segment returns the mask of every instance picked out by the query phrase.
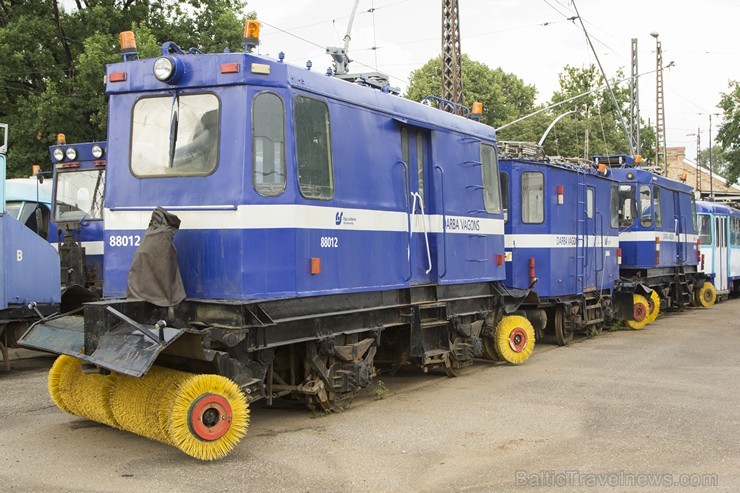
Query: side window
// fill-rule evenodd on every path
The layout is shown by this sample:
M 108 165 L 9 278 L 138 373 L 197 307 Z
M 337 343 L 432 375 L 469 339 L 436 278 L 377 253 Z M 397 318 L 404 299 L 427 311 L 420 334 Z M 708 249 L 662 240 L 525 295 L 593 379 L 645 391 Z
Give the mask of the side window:
M 24 210 L 25 218 L 24 222 L 25 226 L 35 232 L 44 239 L 48 238 L 50 211 L 44 204 L 36 204 L 26 203 Z
M 418 192 L 425 204 L 426 202 L 424 190 L 424 155 L 423 136 L 421 132 L 416 132 L 416 164 L 417 170 Z
M 626 184 L 618 186 L 618 220 L 619 228 L 626 228 L 632 226 L 634 222 L 634 217 L 636 213 L 635 190 L 634 186 Z
M 732 246 L 740 246 L 740 218 L 736 218 L 732 217 L 731 220 L 731 232 Z
M 712 245 L 711 226 L 711 216 L 707 214 L 699 214 L 698 217 L 699 227 L 700 241 L 701 245 Z
M 504 172 L 500 172 L 500 179 L 502 195 L 502 202 L 504 217 L 505 222 L 508 222 L 509 200 L 509 175 Z
M 586 197 L 586 212 L 588 218 L 594 218 L 594 189 L 588 186 Z
M 657 228 L 662 228 L 662 218 L 661 199 L 660 188 L 656 186 L 654 189 L 653 206 L 655 226 Z
M 692 213 L 691 219 L 694 229 L 695 233 L 699 230 L 697 220 L 697 214 L 696 201 L 694 195 L 692 195 L 694 194 L 690 195 L 691 207 L 691 215 Z
M 544 175 L 540 172 L 524 172 L 521 176 L 521 187 L 522 209 L 521 215 L 523 223 L 536 224 L 544 222 Z
M 617 186 L 611 186 L 610 209 L 610 221 L 611 227 L 615 229 L 619 227 L 619 194 Z
M 401 130 L 401 148 L 402 160 L 407 166 L 409 163 L 409 137 L 407 128 L 403 127 Z
M 498 161 L 495 149 L 493 146 L 486 144 L 481 144 L 480 150 L 481 160 L 482 183 L 484 188 L 484 204 L 487 212 L 493 214 L 499 214 L 502 212 L 501 199 L 501 193 L 499 180 Z
M 253 184 L 257 192 L 262 195 L 271 196 L 279 195 L 285 190 L 286 182 L 285 159 L 285 130 L 283 101 L 275 94 L 267 92 L 256 94 L 252 103 Z
M 651 190 L 649 185 L 644 184 L 639 187 L 640 192 L 639 196 L 640 202 L 640 224 L 644 227 L 650 227 L 652 224 L 652 197 Z
M 295 99 L 295 134 L 299 189 L 304 198 L 327 200 L 333 197 L 334 193 L 333 170 L 330 135 L 330 124 L 328 107 L 324 102 L 299 95 Z

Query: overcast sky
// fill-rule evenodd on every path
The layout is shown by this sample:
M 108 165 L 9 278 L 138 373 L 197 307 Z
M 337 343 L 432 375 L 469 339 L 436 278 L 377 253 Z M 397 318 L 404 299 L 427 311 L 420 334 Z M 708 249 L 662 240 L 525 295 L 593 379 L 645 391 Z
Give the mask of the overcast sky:
M 630 76 L 630 39 L 638 38 L 639 73 L 656 70 L 655 41 L 649 34 L 657 31 L 662 44 L 664 63 L 675 62 L 675 66 L 664 71 L 667 146 L 686 146 L 688 158 L 695 158 L 696 136 L 685 136 L 701 127 L 702 148 L 708 143 L 709 113 L 716 113 L 721 92 L 727 92 L 729 80 L 740 80 L 740 0 L 578 0 L 576 4 L 608 76 L 613 77 L 619 68 Z M 512 73 L 538 88 L 538 101 L 545 102 L 558 87 L 558 74 L 566 64 L 582 68 L 596 62 L 579 24 L 566 20 L 575 14 L 570 0 L 458 0 L 462 51 L 475 60 Z M 409 73 L 441 52 L 441 0 L 361 0 L 352 30 L 349 54 L 356 62 L 349 67 L 351 72 L 366 70 L 368 66 L 391 75 L 393 84 L 405 89 Z M 322 47 L 342 46 L 354 0 L 249 0 L 248 11 L 256 11 L 263 24 L 260 52 L 275 57 L 281 51 L 286 52 L 286 62 L 300 65 L 311 59 L 315 70 L 325 70 L 332 62 Z M 656 82 L 654 72 L 640 78 L 641 117 L 654 123 L 656 111 Z M 715 138 L 720 117 L 713 117 L 713 134 Z

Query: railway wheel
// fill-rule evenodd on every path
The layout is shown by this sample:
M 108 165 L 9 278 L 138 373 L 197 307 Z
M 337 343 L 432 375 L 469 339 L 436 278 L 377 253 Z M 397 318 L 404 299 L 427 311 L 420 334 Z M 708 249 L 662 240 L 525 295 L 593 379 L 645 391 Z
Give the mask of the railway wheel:
M 517 315 L 503 316 L 503 318 L 496 327 L 493 340 L 496 351 L 499 358 L 511 364 L 517 365 L 522 363 L 527 360 L 533 351 L 535 343 L 535 334 L 533 326 L 525 317 Z
M 638 330 L 643 328 L 648 324 L 647 318 L 648 310 L 648 301 L 644 296 L 637 294 L 633 294 L 633 320 L 626 320 L 626 325 L 631 328 Z
M 554 325 L 554 330 L 558 346 L 566 346 L 572 341 L 573 335 L 573 331 L 569 324 L 567 324 L 565 314 L 565 309 L 562 305 L 555 308 Z
M 716 291 L 713 285 L 706 281 L 696 294 L 696 300 L 699 305 L 705 307 L 710 307 L 714 305 L 716 301 Z
M 660 298 L 656 290 L 653 290 L 650 296 L 646 300 L 648 303 L 648 312 L 646 316 L 647 322 L 648 324 L 654 322 L 658 317 L 660 310 Z
M 168 423 L 168 432 L 171 443 L 190 456 L 203 460 L 212 460 L 222 458 L 232 450 L 246 433 L 249 423 L 249 409 L 247 400 L 236 384 L 228 378 L 218 375 L 193 375 L 182 381 L 171 395 L 171 404 Z

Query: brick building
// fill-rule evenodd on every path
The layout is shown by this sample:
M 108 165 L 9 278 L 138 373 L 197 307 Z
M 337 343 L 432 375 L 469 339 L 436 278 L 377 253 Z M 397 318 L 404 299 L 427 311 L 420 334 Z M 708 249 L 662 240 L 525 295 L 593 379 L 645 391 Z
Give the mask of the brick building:
M 667 176 L 673 180 L 683 181 L 697 190 L 704 192 L 709 192 L 710 188 L 710 173 L 709 169 L 703 167 L 699 167 L 696 160 L 686 158 L 686 151 L 685 147 L 667 147 L 667 153 L 668 171 Z M 713 176 L 713 192 L 718 193 L 725 192 L 740 193 L 740 185 L 727 186 L 725 178 L 715 173 Z M 697 182 L 697 172 L 700 176 Z

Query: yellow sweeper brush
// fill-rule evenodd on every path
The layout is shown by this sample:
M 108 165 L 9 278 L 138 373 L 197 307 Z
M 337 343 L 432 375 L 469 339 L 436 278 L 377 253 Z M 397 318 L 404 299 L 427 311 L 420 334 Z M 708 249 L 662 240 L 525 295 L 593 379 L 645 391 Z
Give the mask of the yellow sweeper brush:
M 653 290 L 650 296 L 646 301 L 648 302 L 648 312 L 646 318 L 648 324 L 654 322 L 658 317 L 660 310 L 660 298 L 657 291 Z
M 533 327 L 529 320 L 525 317 L 517 315 L 509 315 L 503 317 L 497 326 L 494 333 L 494 343 L 495 349 L 499 357 L 508 363 L 516 365 L 520 364 L 527 360 L 531 355 L 533 351 L 535 343 L 535 332 Z
M 170 438 L 175 446 L 189 455 L 202 460 L 211 460 L 223 457 L 229 453 L 246 433 L 249 421 L 248 404 L 244 395 L 233 381 L 219 375 L 191 375 L 179 384 L 176 390 L 170 394 L 170 402 L 161 409 L 169 418 L 168 429 Z
M 633 294 L 633 320 L 626 320 L 626 325 L 631 328 L 636 330 L 644 328 L 648 323 L 647 315 L 649 310 L 647 300 L 644 296 L 637 294 Z
M 72 414 L 93 420 L 175 446 L 190 456 L 203 460 L 219 459 L 228 454 L 246 433 L 249 422 L 249 412 L 247 400 L 234 382 L 225 377 L 217 375 L 196 375 L 154 366 L 145 377 L 139 378 L 118 374 L 104 375 L 83 373 L 80 360 L 67 356 L 59 356 L 49 375 L 49 392 L 54 403 L 63 410 Z

